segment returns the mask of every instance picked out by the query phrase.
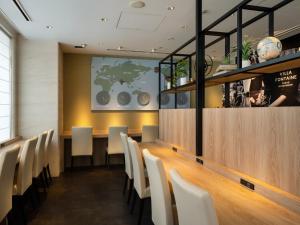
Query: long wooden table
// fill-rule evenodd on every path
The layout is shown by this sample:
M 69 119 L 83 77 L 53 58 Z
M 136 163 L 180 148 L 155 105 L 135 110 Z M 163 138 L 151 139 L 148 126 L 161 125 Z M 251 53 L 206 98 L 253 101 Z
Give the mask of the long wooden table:
M 300 225 L 300 215 L 262 196 L 257 193 L 247 189 L 236 183 L 206 168 L 194 160 L 173 151 L 169 148 L 157 143 L 144 143 L 139 146 L 148 149 L 152 154 L 160 158 L 163 162 L 169 180 L 170 182 L 169 171 L 173 168 L 177 169 L 180 174 L 186 179 L 196 185 L 208 191 L 213 199 L 220 225 Z
M 97 130 L 93 131 L 93 138 L 107 138 L 108 136 L 108 130 Z M 142 135 L 142 131 L 140 130 L 128 130 L 128 135 L 132 137 L 137 137 Z M 61 136 L 62 138 L 67 139 L 71 139 L 72 137 L 72 131 L 64 131 L 62 135 Z

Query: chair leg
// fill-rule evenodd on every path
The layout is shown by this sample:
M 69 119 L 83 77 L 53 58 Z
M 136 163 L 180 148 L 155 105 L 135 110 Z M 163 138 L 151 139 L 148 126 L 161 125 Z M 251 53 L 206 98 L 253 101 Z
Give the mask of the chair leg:
M 111 155 L 107 154 L 107 165 L 109 169 L 110 167 L 110 156 Z
M 140 199 L 140 207 L 139 212 L 138 223 L 136 224 L 140 225 L 142 220 L 143 213 L 144 209 L 144 205 L 145 199 Z
M 39 191 L 38 193 L 38 188 L 37 179 L 35 178 L 34 177 L 32 181 L 33 185 L 33 190 L 36 196 L 38 204 L 39 205 L 41 201 L 40 200 Z
M 128 179 L 129 179 L 125 171 L 125 180 L 123 190 L 123 197 L 125 194 L 125 192 L 128 185 Z
M 42 172 L 39 177 L 40 179 L 41 184 L 44 190 L 45 195 L 47 191 L 46 189 L 46 185 L 45 180 L 43 174 L 43 172 Z
M 46 168 L 47 168 L 48 177 L 49 177 L 51 184 L 53 182 L 50 170 L 50 168 L 49 163 Z
M 133 199 L 130 211 L 130 214 L 133 214 L 135 206 L 136 200 L 138 198 L 138 194 L 136 192 L 134 188 L 133 191 Z
M 28 191 L 29 189 L 29 193 L 28 194 L 30 195 L 30 199 L 33 210 L 34 209 L 38 208 L 37 207 L 37 205 L 35 201 L 35 195 L 34 191 L 33 184 L 29 187 Z
M 94 166 L 94 162 L 93 155 L 92 156 L 91 154 L 90 159 L 91 166 Z
M 127 204 L 129 204 L 131 197 L 131 195 L 133 191 L 133 179 L 129 179 L 128 177 L 129 181 L 129 186 L 128 195 Z
M 71 157 L 71 170 L 73 170 L 74 161 L 74 157 L 72 155 Z
M 45 166 L 43 169 L 43 174 L 45 181 L 46 187 L 49 188 L 49 185 L 47 171 Z
M 21 214 L 23 224 L 26 225 L 27 223 L 27 217 L 26 219 L 25 209 L 24 196 L 13 196 L 13 208 L 16 208 Z

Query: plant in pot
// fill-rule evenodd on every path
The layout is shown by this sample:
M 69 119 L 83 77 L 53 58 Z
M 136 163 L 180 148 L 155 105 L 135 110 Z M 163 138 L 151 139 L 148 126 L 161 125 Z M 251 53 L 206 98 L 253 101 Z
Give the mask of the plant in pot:
M 251 54 L 252 49 L 251 44 L 251 42 L 247 40 L 244 40 L 242 43 L 242 68 L 246 67 L 251 65 L 251 63 L 249 59 Z M 232 51 L 232 53 L 236 53 L 237 51 L 237 47 L 234 47 Z
M 173 79 L 173 84 L 176 85 L 179 78 L 179 84 L 182 85 L 186 84 L 188 79 L 188 70 L 189 64 L 187 60 L 183 60 L 179 62 L 178 62 L 175 68 L 175 73 Z

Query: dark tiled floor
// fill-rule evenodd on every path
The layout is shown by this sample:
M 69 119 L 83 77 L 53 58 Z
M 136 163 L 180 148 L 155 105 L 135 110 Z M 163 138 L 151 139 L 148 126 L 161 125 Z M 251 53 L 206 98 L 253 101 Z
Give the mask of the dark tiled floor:
M 80 169 L 65 173 L 59 178 L 55 179 L 48 192 L 47 198 L 42 204 L 38 211 L 29 222 L 29 225 L 134 225 L 137 223 L 138 203 L 136 206 L 134 215 L 129 215 L 129 207 L 126 203 L 126 200 L 122 193 L 124 178 L 123 170 L 119 167 L 109 169 L 100 167 L 91 169 Z M 147 225 L 151 225 L 150 206 L 150 202 L 148 201 L 145 208 L 143 220 L 143 224 Z

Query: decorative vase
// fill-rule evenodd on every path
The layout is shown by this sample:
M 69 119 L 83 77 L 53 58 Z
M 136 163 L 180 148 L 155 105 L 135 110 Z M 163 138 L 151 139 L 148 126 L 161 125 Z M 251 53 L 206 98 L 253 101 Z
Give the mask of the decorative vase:
M 166 83 L 166 89 L 171 89 L 171 83 L 172 82 L 168 81 Z
M 242 68 L 247 67 L 251 65 L 250 60 L 242 60 Z
M 279 39 L 278 39 L 274 37 L 266 37 L 258 43 L 257 48 L 257 52 L 260 58 L 265 60 L 269 60 L 275 58 L 279 56 L 282 50 L 282 44 Z
M 187 77 L 181 77 L 179 83 L 180 81 L 180 85 L 185 85 L 187 82 Z

